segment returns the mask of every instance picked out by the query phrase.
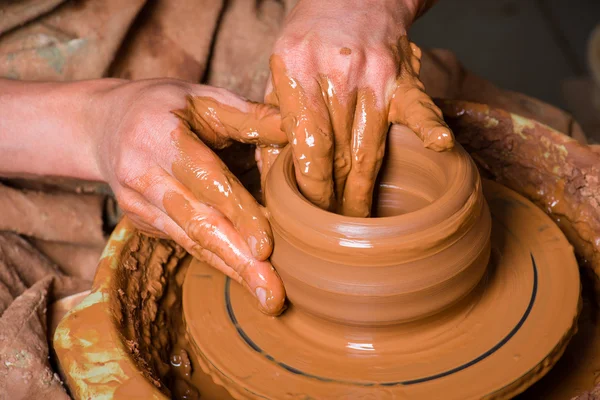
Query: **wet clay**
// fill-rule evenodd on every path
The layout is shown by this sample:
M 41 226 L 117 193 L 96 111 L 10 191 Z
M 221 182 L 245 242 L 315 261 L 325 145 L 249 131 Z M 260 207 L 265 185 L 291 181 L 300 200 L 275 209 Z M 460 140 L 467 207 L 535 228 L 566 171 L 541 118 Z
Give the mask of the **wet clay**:
M 246 143 L 275 145 L 285 143 L 287 139 L 279 128 L 281 124 L 279 114 L 274 107 L 228 96 L 217 89 L 209 88 L 205 92 L 213 97 L 188 97 L 186 107 L 172 112 L 182 121 L 171 133 L 171 142 L 177 150 L 171 169 L 172 176 L 164 171 L 149 171 L 147 175 L 135 181 L 132 187 L 140 193 L 146 193 L 151 185 L 163 184 L 162 208 L 173 222 L 161 229 L 184 246 L 188 252 L 212 265 L 237 281 L 244 284 L 256 297 L 264 312 L 275 315 L 281 312 L 285 298 L 285 292 L 281 282 L 270 263 L 266 261 L 272 250 L 272 235 L 270 226 L 262 208 L 214 151 L 227 147 L 234 141 Z M 224 97 L 231 105 L 218 101 Z
M 439 101 L 439 105 L 443 110 L 449 124 L 457 134 L 457 138 L 465 147 L 482 168 L 495 180 L 526 196 L 547 212 L 561 228 L 581 258 L 588 261 L 592 268 L 600 275 L 600 193 L 599 185 L 600 167 L 600 155 L 569 137 L 541 123 L 487 105 L 464 102 Z
M 442 392 L 445 399 L 509 398 L 523 391 L 547 372 L 556 363 L 576 329 L 575 324 L 580 305 L 578 268 L 572 249 L 562 233 L 544 213 L 524 198 L 497 184 L 485 181 L 484 192 L 492 213 L 492 256 L 485 276 L 469 295 L 441 313 L 415 321 L 391 326 L 369 327 L 343 325 L 313 316 L 292 305 L 281 317 L 267 317 L 253 307 L 248 294 L 238 285 L 200 262 L 192 262 L 183 285 L 183 308 L 188 333 L 193 342 L 194 355 L 203 367 L 237 399 L 280 399 L 310 398 L 327 399 L 371 397 L 379 399 L 408 398 L 437 398 Z
M 74 294 L 61 299 L 49 305 L 49 313 L 48 320 L 49 324 L 48 335 L 50 341 L 54 335 L 56 328 L 61 320 L 67 313 L 67 312 L 73 308 L 83 300 L 91 292 L 87 289 L 86 291 Z
M 134 231 L 131 222 L 126 219 L 115 230 L 101 259 L 91 294 L 79 302 L 79 296 L 68 298 L 52 307 L 52 314 L 61 313 L 69 304 L 78 303 L 60 323 L 54 336 L 54 349 L 60 361 L 60 368 L 75 399 L 107 397 L 117 400 L 137 398 L 152 399 L 193 399 L 226 400 L 230 398 L 223 388 L 214 384 L 191 357 L 183 325 L 181 302 L 181 287 L 190 259 L 182 248 L 169 241 L 149 237 Z M 120 259 L 118 266 L 112 262 L 114 256 Z
M 563 355 L 558 362 L 547 375 L 517 398 L 517 400 L 559 400 L 572 399 L 585 393 L 600 383 L 599 373 L 600 369 L 600 317 L 598 279 L 589 267 L 583 267 L 581 271 L 582 291 L 582 309 L 578 322 L 577 332 L 565 350 Z M 593 400 L 598 397 L 577 397 L 577 400 Z
M 466 295 L 476 286 L 485 272 L 490 252 L 490 213 L 482 194 L 481 183 L 476 167 L 466 152 L 459 146 L 448 152 L 436 152 L 424 148 L 421 141 L 407 128 L 395 126 L 390 130 L 388 150 L 379 180 L 378 205 L 375 213 L 388 218 L 352 218 L 326 212 L 308 202 L 297 190 L 290 149 L 283 151 L 269 174 L 265 191 L 275 243 L 271 261 L 283 280 L 289 301 L 297 307 L 323 318 L 353 325 L 385 325 L 417 319 L 439 312 Z
M 307 94 L 296 78 L 288 76 L 286 66 L 280 56 L 271 56 L 270 65 L 273 81 L 273 86 L 278 89 L 272 93 L 276 103 L 280 106 L 282 115 L 282 131 L 291 133 L 288 140 L 293 150 L 300 191 L 314 204 L 326 210 L 335 210 L 335 201 L 332 174 L 334 139 L 327 109 L 324 104 L 315 102 L 308 98 Z
M 513 124 L 518 127 L 517 121 L 523 123 L 523 120 L 511 119 L 510 114 L 504 113 L 497 110 L 486 108 L 485 114 L 477 112 L 471 112 L 476 105 L 471 104 L 463 107 L 461 112 L 455 117 L 450 117 L 451 123 L 456 132 L 461 134 L 457 137 L 464 143 L 468 145 L 469 150 L 474 151 L 474 155 L 477 160 L 483 163 L 486 168 L 490 168 L 496 178 L 517 188 L 512 182 L 537 182 L 536 174 L 531 174 L 536 171 L 546 181 L 545 173 L 552 176 L 551 172 L 553 164 L 548 162 L 543 162 L 549 158 L 542 158 L 543 152 L 541 154 L 539 149 L 547 149 L 552 160 L 565 152 L 561 150 L 561 142 L 569 152 L 568 162 L 577 165 L 575 169 L 568 171 L 571 177 L 577 178 L 578 171 L 587 171 L 588 176 L 592 172 L 594 163 L 588 165 L 583 163 L 587 158 L 576 158 L 580 151 L 574 148 L 573 143 L 556 140 L 556 137 L 563 136 L 555 132 L 538 134 L 540 129 L 548 129 L 548 128 L 529 120 L 529 124 L 517 132 L 521 132 L 524 136 L 516 132 L 512 134 L 507 134 L 506 131 L 511 132 Z M 532 388 L 533 394 L 527 397 L 528 392 L 524 393 L 525 398 L 569 398 L 580 393 L 584 389 L 590 389 L 594 379 L 594 374 L 600 367 L 596 362 L 600 357 L 596 356 L 600 353 L 594 350 L 599 348 L 594 338 L 600 337 L 597 333 L 597 321 L 600 317 L 595 315 L 594 308 L 589 305 L 594 304 L 594 299 L 584 297 L 584 305 L 582 317 L 582 323 L 580 326 L 580 331 L 574 338 L 571 346 L 568 347 L 562 362 L 557 365 L 557 374 L 548 374 L 547 379 L 542 380 L 536 387 Z M 118 264 L 119 271 L 124 268 L 119 274 L 122 278 L 128 274 L 135 275 L 134 280 L 140 282 L 139 275 L 149 264 L 146 260 L 135 264 L 136 268 L 125 268 L 124 265 L 132 265 L 131 261 L 123 262 L 128 258 L 124 256 L 130 253 L 134 255 L 140 253 L 140 245 L 137 239 L 126 237 L 127 245 L 125 249 L 118 247 L 116 251 L 114 245 L 109 245 L 105 251 L 105 257 L 101 263 L 99 270 L 104 272 L 97 277 L 96 281 L 112 280 L 115 292 L 109 292 L 105 293 L 105 297 L 109 297 L 116 293 L 118 288 L 126 281 L 119 278 L 118 282 L 112 279 L 115 275 L 115 269 Z M 68 352 L 63 346 L 62 351 L 67 351 L 67 362 L 71 356 L 71 352 L 77 353 L 79 362 L 79 369 L 74 370 L 74 379 L 68 381 L 75 398 L 89 398 L 89 392 L 79 390 L 87 385 L 92 388 L 94 383 L 97 386 L 101 384 L 96 381 L 89 380 L 86 375 L 82 375 L 82 371 L 86 371 L 89 367 L 93 367 L 95 363 L 82 356 L 82 351 L 78 344 L 72 342 L 72 336 L 67 336 L 64 343 L 72 343 L 72 348 Z M 151 309 L 159 310 L 159 314 L 163 306 L 157 306 L 155 301 L 138 302 L 136 296 L 145 296 L 146 290 L 154 290 L 161 287 L 165 284 L 165 280 L 162 274 L 151 274 L 147 276 L 154 276 L 152 285 L 145 284 L 141 284 L 139 291 L 131 291 L 128 296 L 132 299 L 124 301 L 125 297 L 121 297 L 119 301 L 125 309 L 135 310 L 137 308 L 147 307 Z M 512 220 L 511 224 L 519 224 L 518 220 L 524 217 L 520 214 L 515 214 L 513 208 L 507 205 L 514 204 L 518 205 L 529 204 L 519 196 L 517 202 L 503 200 L 502 202 L 491 202 L 489 195 L 485 194 L 490 204 L 495 222 L 493 224 L 495 231 L 498 224 L 496 221 L 499 214 L 505 219 Z M 554 250 L 557 246 L 564 249 L 563 243 L 562 239 L 549 239 L 553 236 L 549 233 L 547 226 L 542 226 L 539 231 L 534 231 L 527 235 L 522 242 L 525 247 L 529 246 L 532 240 L 537 240 L 540 236 L 547 237 L 540 246 L 545 247 L 548 252 L 547 256 L 550 261 L 554 259 L 557 254 Z M 563 266 L 568 268 L 569 262 L 564 263 L 559 267 L 551 268 L 552 262 L 539 262 L 539 256 L 540 252 L 533 252 L 538 267 L 538 271 L 544 271 L 548 268 L 554 272 L 553 277 L 557 280 L 563 280 L 565 272 Z M 564 205 L 576 206 L 582 202 L 577 199 L 583 190 L 587 188 L 595 188 L 592 182 L 586 181 L 587 183 L 580 187 L 577 183 L 579 179 L 568 180 L 569 185 L 578 185 L 579 189 L 567 193 L 576 194 L 576 198 L 569 197 L 570 201 L 565 198 Z M 555 352 L 548 355 L 547 361 L 534 368 L 530 373 L 536 376 L 544 373 L 547 369 L 551 367 L 556 358 L 560 355 L 560 343 Z M 206 379 L 197 363 L 201 358 L 196 356 L 188 347 L 186 351 L 192 367 L 192 377 L 196 376 L 200 374 Z M 509 311 L 492 310 L 486 315 L 495 318 L 487 323 L 486 326 L 494 327 L 494 329 L 502 329 L 498 325 L 500 320 L 499 316 L 509 315 Z M 471 380 L 463 386 L 468 389 L 474 382 L 478 382 L 484 377 L 493 377 L 496 372 L 493 365 L 490 369 L 482 373 L 473 373 Z M 367 340 L 360 342 L 348 340 L 348 343 L 353 343 L 351 348 L 356 349 L 359 355 L 371 354 L 369 348 Z M 515 385 L 511 385 L 510 389 L 512 394 L 518 392 L 531 383 L 527 375 L 520 379 L 515 381 Z M 528 150 L 522 145 L 528 143 L 526 138 L 528 138 L 533 142 L 541 142 L 544 146 L 537 146 L 538 152 L 529 152 L 527 156 L 521 157 L 523 150 Z M 530 350 L 531 343 L 537 343 L 540 339 L 545 342 L 547 338 L 544 333 L 540 336 L 539 332 L 546 328 L 541 327 L 536 333 L 537 336 L 527 341 L 518 341 L 526 344 L 521 347 Z M 164 245 L 173 246 L 167 241 L 158 241 L 154 239 L 142 236 L 139 240 L 152 242 L 150 247 L 159 249 Z M 223 277 L 212 269 L 207 269 L 215 274 L 214 278 L 209 278 L 208 274 L 201 273 L 194 279 L 205 279 L 214 282 L 218 279 L 223 279 Z M 112 348 L 109 348 L 106 353 L 91 351 L 92 355 L 112 355 L 111 349 L 118 347 L 121 339 L 115 336 L 112 344 Z M 526 357 L 519 351 L 514 349 L 510 349 L 515 360 L 509 360 L 508 366 L 511 362 L 518 363 L 522 362 Z M 99 318 L 102 318 L 103 313 L 99 312 L 94 314 L 94 318 L 87 320 L 89 324 L 88 327 L 94 332 Z M 164 356 L 163 362 L 168 365 L 170 364 L 169 359 L 170 354 L 177 358 L 179 353 L 175 347 L 172 352 L 168 351 L 159 352 Z M 494 265 L 494 261 L 497 254 L 501 254 L 505 246 L 493 244 L 492 248 L 497 249 L 492 251 L 492 265 Z M 102 320 L 99 326 L 104 327 L 112 324 L 116 327 L 122 326 L 125 322 L 109 320 L 111 321 Z M 420 208 L 419 199 L 413 199 L 407 202 L 411 211 Z M 201 305 L 204 301 L 197 289 L 194 295 L 194 307 Z M 567 306 L 564 304 L 556 308 L 556 330 L 562 319 L 561 315 L 562 306 Z M 141 394 L 148 393 L 147 398 L 164 398 L 162 397 L 156 397 L 157 387 L 148 392 L 141 390 L 137 392 Z M 83 327 L 78 324 L 78 328 L 77 335 L 83 338 L 89 338 L 89 329 L 85 333 Z M 142 379 L 139 372 L 141 367 L 131 369 L 131 379 Z M 232 293 L 242 290 L 232 281 L 230 288 Z M 242 362 L 239 354 L 244 355 L 246 350 L 242 350 L 232 358 L 238 362 Z M 122 238 L 122 231 L 118 228 L 113 234 L 112 238 Z M 529 326 L 530 321 L 528 316 L 520 329 L 531 329 Z M 564 285 L 557 289 L 559 294 L 561 290 L 566 290 L 570 279 L 566 279 Z M 538 306 L 537 299 L 529 314 L 534 315 Z M 253 308 L 253 299 L 242 297 L 248 302 L 247 307 Z M 208 384 L 209 393 L 214 386 L 210 378 L 205 380 Z M 224 290 L 219 293 L 208 295 L 209 299 L 218 296 L 223 296 Z M 148 254 L 148 247 L 141 245 L 141 253 Z M 513 342 L 514 336 L 496 352 L 506 348 L 504 346 L 508 345 Z M 175 286 L 171 286 L 168 290 L 161 291 L 168 294 L 171 290 L 180 290 Z M 502 163 L 502 160 L 513 160 L 514 157 L 517 162 L 512 162 L 507 165 Z M 204 394 L 204 383 L 199 383 L 199 392 Z M 510 212 L 502 212 L 498 214 L 494 211 L 497 209 L 513 210 Z M 561 162 L 556 165 L 562 166 L 566 169 L 568 166 L 563 160 L 559 159 Z M 410 390 L 418 383 L 406 384 L 406 388 Z M 209 396 L 210 399 L 226 399 L 227 397 L 216 395 L 214 398 Z M 298 314 L 297 310 L 292 306 L 290 312 L 291 315 Z M 570 331 L 562 337 L 564 342 L 568 341 Z M 432 369 L 435 367 L 437 358 L 431 358 Z M 116 378 L 122 381 L 122 376 L 106 380 L 108 381 L 117 382 Z M 475 289 L 470 296 L 474 298 L 477 294 L 479 289 Z M 410 394 L 403 393 L 396 397 L 411 397 Z M 538 287 L 541 288 L 542 279 L 538 275 Z M 217 377 L 219 382 L 228 382 L 227 379 Z M 552 223 L 548 223 L 549 229 L 553 232 L 554 226 Z M 502 151 L 502 147 L 505 149 L 512 148 L 513 152 Z M 137 341 L 136 337 L 127 337 L 127 340 Z M 336 364 L 335 369 L 345 366 L 345 364 Z M 252 373 L 260 373 L 259 368 L 254 368 Z M 494 397 L 507 397 L 497 392 Z M 519 168 L 523 169 L 524 174 L 517 174 Z M 215 307 L 211 306 L 211 310 L 220 310 L 219 306 Z M 277 321 L 286 318 L 287 313 L 281 318 L 272 320 Z M 290 335 L 286 333 L 287 337 L 297 338 L 297 335 Z M 586 221 L 578 220 L 577 227 Z M 512 280 L 506 280 L 507 285 L 512 285 Z M 217 337 L 222 337 L 222 329 L 220 330 Z M 545 201 L 549 198 L 545 195 L 541 197 Z M 488 267 L 488 275 L 494 270 Z M 481 366 L 483 361 L 478 361 L 477 367 Z M 114 263 L 115 267 L 109 267 L 111 261 Z M 145 323 L 151 322 L 151 319 L 144 319 Z M 471 366 L 462 371 L 466 371 L 476 366 Z M 552 143 L 546 142 L 544 137 L 548 138 Z M 257 319 L 266 318 L 258 314 Z M 552 333 L 554 328 L 550 328 L 546 330 Z M 131 346 L 131 352 L 135 350 L 136 346 Z M 184 334 L 177 336 L 180 338 L 185 338 Z M 547 390 L 539 390 L 540 385 Z M 393 195 L 394 189 L 387 192 Z M 128 223 L 126 218 L 121 225 Z M 376 204 L 375 210 L 379 209 L 379 204 Z M 378 215 L 379 211 L 375 211 L 373 215 Z M 164 254 L 161 249 L 157 254 Z M 531 198 L 531 193 L 527 192 L 526 194 Z M 64 357 L 61 357 L 61 365 L 63 363 Z M 101 375 L 106 374 L 107 370 L 104 370 Z M 293 393 L 287 397 L 294 398 Z M 179 328 L 168 328 L 175 331 Z M 384 215 L 386 211 L 382 211 L 380 215 Z M 593 221 L 589 220 L 589 224 L 593 225 Z M 161 256 L 162 260 L 170 260 Z M 544 272 L 544 280 L 548 278 Z M 580 240 L 577 235 L 572 237 Z M 580 197 L 586 202 L 586 197 Z M 126 396 L 112 398 L 127 398 Z M 447 311 L 438 315 L 445 315 Z M 165 330 L 164 325 L 159 328 Z M 125 355 L 130 351 L 128 347 Z M 183 366 L 182 370 L 189 370 Z M 130 371 L 124 367 L 123 371 Z M 198 320 L 197 325 L 203 322 Z M 235 345 L 236 350 L 241 348 Z M 127 323 L 132 323 L 133 318 Z M 457 393 L 454 388 L 452 393 Z M 541 261 L 547 261 L 544 257 Z M 130 332 L 136 332 L 133 328 Z M 182 366 L 187 365 L 183 361 Z M 181 375 L 187 375 L 184 371 Z M 245 395 L 238 397 L 250 397 Z M 464 398 L 464 396 L 458 396 L 458 398 Z M 478 330 L 482 327 L 477 325 Z M 243 292 L 238 294 L 244 296 Z M 209 320 L 213 317 L 211 313 Z M 515 244 L 511 239 L 510 243 Z M 418 322 L 425 322 L 424 319 Z M 456 376 L 457 372 L 451 375 Z M 510 234 L 505 235 L 510 238 Z M 230 321 L 226 317 L 225 321 Z M 468 344 L 463 347 L 468 348 Z M 181 359 L 186 359 L 182 355 Z M 246 369 L 243 373 L 248 373 Z M 493 235 L 492 238 L 499 236 Z M 486 359 L 489 361 L 491 356 Z M 458 304 L 453 307 L 459 307 Z M 69 320 L 66 321 L 68 326 Z M 223 337 L 222 344 L 225 340 Z M 540 154 L 539 158 L 536 154 Z M 159 245 L 156 243 L 164 243 Z M 547 295 L 546 290 L 544 295 Z M 508 118 L 508 125 L 506 121 Z M 501 168 L 503 164 L 505 167 Z
M 266 97 L 268 102 L 280 107 L 282 117 L 282 130 L 286 132 L 292 150 L 296 179 L 300 192 L 312 203 L 323 209 L 354 217 L 366 217 L 370 215 L 375 178 L 378 174 L 385 150 L 386 136 L 390 123 L 399 123 L 407 126 L 422 139 L 426 147 L 439 151 L 449 150 L 453 145 L 453 136 L 443 119 L 439 109 L 425 93 L 424 87 L 419 78 L 421 51 L 403 35 L 389 50 L 395 66 L 394 71 L 375 68 L 378 73 L 391 74 L 380 78 L 391 80 L 389 87 L 373 87 L 367 84 L 370 78 L 368 73 L 361 77 L 363 66 L 355 57 L 340 63 L 340 69 L 331 69 L 326 73 L 316 73 L 314 77 L 298 76 L 288 70 L 283 56 L 273 55 L 270 60 L 273 90 Z M 362 80 L 362 86 L 347 88 L 346 82 L 353 79 Z M 343 47 L 338 51 L 343 58 L 352 55 L 351 48 Z M 271 155 L 264 151 L 261 158 L 268 159 Z M 362 79 L 350 78 L 350 74 L 358 74 Z M 269 167 L 273 160 L 266 163 Z
M 389 156 L 381 176 L 381 214 L 395 215 L 367 220 L 331 214 L 312 205 L 298 192 L 289 148 L 282 152 L 267 178 L 266 196 L 276 245 L 271 260 L 284 280 L 291 305 L 280 318 L 265 317 L 250 305 L 246 291 L 198 262 L 193 262 L 184 283 L 183 306 L 187 332 L 195 355 L 202 368 L 227 388 L 235 398 L 355 398 L 361 396 L 431 398 L 444 392 L 446 398 L 506 397 L 519 393 L 546 373 L 559 357 L 574 332 L 579 308 L 579 274 L 572 249 L 560 231 L 540 209 L 514 193 L 495 184 L 486 183 L 486 192 L 494 220 L 490 241 L 490 216 L 476 168 L 460 145 L 450 152 L 438 153 L 424 149 L 418 139 L 407 129 L 395 128 L 390 132 Z

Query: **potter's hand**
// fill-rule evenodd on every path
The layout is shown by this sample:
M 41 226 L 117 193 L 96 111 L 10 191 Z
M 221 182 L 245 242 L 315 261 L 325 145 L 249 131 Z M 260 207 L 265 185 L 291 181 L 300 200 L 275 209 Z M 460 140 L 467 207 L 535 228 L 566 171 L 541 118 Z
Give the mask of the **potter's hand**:
M 441 112 L 425 93 L 419 75 L 421 50 L 407 39 L 405 31 L 427 2 L 415 0 L 341 1 L 300 0 L 289 16 L 281 36 L 275 46 L 271 62 L 272 84 L 267 89 L 267 101 L 280 107 L 283 127 L 292 146 L 297 180 L 301 191 L 308 199 L 321 208 L 338 211 L 345 215 L 366 217 L 370 212 L 374 183 L 382 161 L 389 123 L 405 124 L 422 139 L 427 147 L 439 151 L 453 147 L 453 135 L 443 120 Z M 257 155 L 263 172 L 268 169 L 276 150 L 267 148 Z
M 244 285 L 258 300 L 264 312 L 276 314 L 281 311 L 285 295 L 281 281 L 268 260 L 272 249 L 272 231 L 261 207 L 212 150 L 224 148 L 233 141 L 266 145 L 282 144 L 288 140 L 280 129 L 280 115 L 273 107 L 246 101 L 225 90 L 171 80 L 152 80 L 135 82 L 123 82 L 104 92 L 100 104 L 109 104 L 101 120 L 106 121 L 101 127 L 103 133 L 97 149 L 99 168 L 103 176 L 110 184 L 123 210 L 138 227 L 151 234 L 171 237 L 196 257 L 208 263 Z

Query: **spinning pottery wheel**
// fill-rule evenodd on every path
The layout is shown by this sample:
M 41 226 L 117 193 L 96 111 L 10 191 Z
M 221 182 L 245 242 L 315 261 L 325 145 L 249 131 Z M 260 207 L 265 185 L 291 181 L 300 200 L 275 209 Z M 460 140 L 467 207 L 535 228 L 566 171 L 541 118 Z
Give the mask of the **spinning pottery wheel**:
M 579 308 L 580 288 L 578 268 L 571 245 L 550 218 L 526 199 L 491 180 L 483 183 L 484 202 L 476 169 L 462 148 L 441 154 L 426 150 L 412 133 L 395 127 L 390 134 L 389 158 L 384 165 L 376 213 L 383 217 L 368 221 L 337 216 L 315 208 L 300 196 L 296 189 L 289 150 L 281 154 L 267 181 L 267 205 L 271 212 L 276 246 L 271 260 L 284 281 L 292 306 L 278 318 L 261 315 L 249 294 L 237 284 L 199 261 L 192 261 L 183 286 L 184 317 L 194 353 L 203 368 L 236 398 L 264 399 L 417 398 L 506 398 L 521 392 L 544 375 L 560 357 L 575 328 Z M 379 235 L 377 241 L 359 241 Z
M 573 324 L 578 312 L 579 284 L 573 252 L 555 223 L 523 197 L 493 182 L 483 181 L 482 188 L 491 214 L 491 241 L 476 240 L 482 258 L 489 254 L 489 263 L 480 264 L 471 256 L 469 279 L 444 279 L 456 275 L 458 263 L 449 263 L 450 256 L 428 266 L 439 281 L 431 297 L 416 275 L 375 274 L 356 275 L 357 281 L 386 287 L 383 276 L 393 276 L 387 289 L 397 301 L 428 306 L 410 314 L 393 312 L 397 307 L 366 307 L 364 300 L 352 305 L 348 292 L 340 299 L 351 306 L 341 321 L 333 322 L 331 317 L 340 312 L 341 304 L 317 317 L 310 301 L 297 295 L 308 292 L 315 300 L 326 293 L 305 288 L 298 292 L 299 282 L 320 282 L 316 289 L 326 288 L 318 279 L 295 279 L 286 265 L 273 261 L 285 282 L 292 304 L 282 316 L 273 319 L 257 312 L 253 300 L 235 283 L 197 262 L 189 263 L 184 251 L 170 241 L 151 238 L 137 232 L 126 218 L 117 226 L 101 258 L 91 294 L 62 320 L 54 338 L 54 346 L 64 378 L 74 398 L 138 399 L 199 398 L 181 394 L 181 380 L 173 378 L 168 365 L 181 364 L 182 355 L 190 354 L 183 381 L 197 388 L 196 395 L 209 400 L 231 398 L 222 385 L 236 398 L 308 399 L 312 398 L 508 398 L 524 390 L 551 369 L 574 332 Z M 492 177 L 526 195 L 554 216 L 579 254 L 594 263 L 594 249 L 578 238 L 591 230 L 577 217 L 594 197 L 574 197 L 594 187 L 567 178 L 573 169 L 592 175 L 598 156 L 543 124 L 482 105 L 454 102 L 440 104 L 457 137 Z M 433 203 L 439 193 L 422 188 L 402 196 L 406 208 L 399 213 L 413 214 Z M 590 377 L 582 387 L 563 390 L 567 398 L 593 386 L 594 361 L 588 358 L 591 369 L 570 363 L 566 370 L 578 369 Z M 398 213 L 384 205 L 397 194 L 390 185 L 379 192 L 377 215 L 383 216 Z M 552 391 L 564 379 L 562 374 L 539 382 Z M 579 334 L 573 341 L 577 348 L 592 349 L 585 344 Z M 181 327 L 181 295 L 185 301 L 185 327 Z M 386 310 L 369 320 L 369 308 Z M 361 256 L 354 254 L 342 261 L 348 265 Z M 410 282 L 401 288 L 389 286 L 395 282 Z M 316 234 L 305 239 L 316 246 Z M 395 264 L 380 258 L 380 266 Z M 337 277 L 328 275 L 328 288 Z M 354 315 L 360 316 L 351 325 L 348 319 Z M 423 302 L 429 296 L 438 302 Z M 337 289 L 348 287 L 340 282 Z

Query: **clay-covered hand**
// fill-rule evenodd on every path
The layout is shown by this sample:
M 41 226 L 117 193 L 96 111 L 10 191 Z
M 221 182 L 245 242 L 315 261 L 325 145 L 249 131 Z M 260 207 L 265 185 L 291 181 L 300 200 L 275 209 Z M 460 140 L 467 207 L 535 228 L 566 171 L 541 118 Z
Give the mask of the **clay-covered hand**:
M 152 80 L 122 83 L 100 94 L 99 104 L 110 105 L 101 113 L 100 138 L 97 148 L 97 157 L 100 171 L 113 189 L 121 207 L 137 226 L 148 233 L 172 238 L 194 256 L 208 263 L 242 284 L 257 298 L 263 311 L 270 314 L 278 314 L 282 309 L 285 295 L 282 283 L 268 260 L 273 246 L 271 228 L 262 208 L 212 150 L 223 148 L 234 141 L 264 145 L 284 144 L 287 140 L 285 134 L 279 130 L 280 120 L 278 110 L 270 106 L 248 102 L 225 90 L 173 80 Z
M 300 190 L 311 202 L 324 209 L 336 211 L 345 215 L 365 217 L 370 213 L 374 185 L 384 152 L 389 124 L 396 123 L 408 126 L 422 139 L 426 147 L 439 151 L 453 147 L 453 135 L 443 120 L 440 110 L 425 93 L 419 77 L 421 50 L 406 37 L 407 28 L 429 2 L 416 0 L 340 0 L 336 1 L 300 0 L 289 16 L 281 36 L 276 43 L 270 63 L 271 81 L 266 94 L 267 102 L 279 106 L 282 117 L 282 126 L 292 146 L 297 180 Z M 278 151 L 268 147 L 256 153 L 263 175 L 269 167 Z

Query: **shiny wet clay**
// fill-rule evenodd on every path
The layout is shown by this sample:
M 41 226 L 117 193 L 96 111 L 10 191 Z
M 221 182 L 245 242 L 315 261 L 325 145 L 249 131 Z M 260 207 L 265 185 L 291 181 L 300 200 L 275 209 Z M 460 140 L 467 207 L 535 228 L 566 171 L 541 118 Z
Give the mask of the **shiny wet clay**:
M 277 159 L 266 180 L 265 197 L 275 242 L 271 261 L 283 280 L 289 301 L 301 310 L 326 319 L 352 325 L 385 325 L 415 320 L 441 311 L 468 294 L 484 275 L 490 254 L 491 217 L 482 193 L 481 182 L 476 166 L 461 146 L 446 152 L 438 152 L 426 149 L 414 133 L 405 127 L 393 126 L 388 137 L 388 150 L 381 169 L 374 207 L 375 218 L 357 218 L 338 215 L 318 208 L 303 197 L 297 188 L 290 149 L 286 148 Z

